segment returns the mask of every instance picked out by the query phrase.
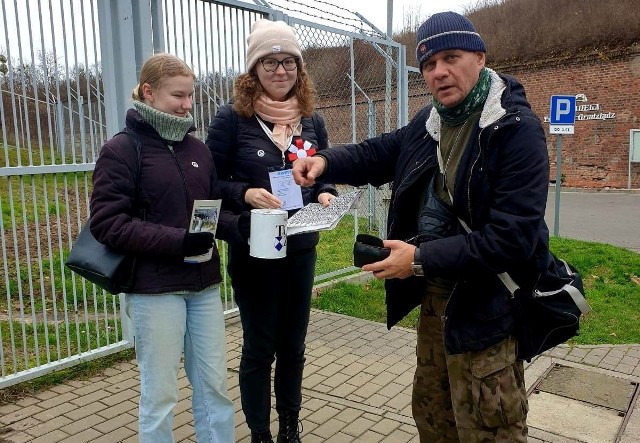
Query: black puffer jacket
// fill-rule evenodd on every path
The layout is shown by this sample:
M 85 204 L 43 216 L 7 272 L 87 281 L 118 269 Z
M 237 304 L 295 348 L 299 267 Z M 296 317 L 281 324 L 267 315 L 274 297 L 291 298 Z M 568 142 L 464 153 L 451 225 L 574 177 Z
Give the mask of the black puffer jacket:
M 229 193 L 231 205 L 225 207 L 234 212 L 250 211 L 251 207 L 244 202 L 244 194 L 248 188 L 263 188 L 271 192 L 269 177 L 270 168 L 289 168 L 296 158 L 294 154 L 289 152 L 283 153 L 267 136 L 254 115 L 249 118 L 240 117 L 232 108 L 230 103 L 219 109 L 209 128 L 206 143 L 212 153 L 219 178 Z M 313 117 L 301 119 L 302 126 L 301 139 L 310 142 L 316 152 L 329 148 L 328 136 L 325 124 L 319 114 L 315 113 Z M 287 249 L 288 253 L 313 247 L 319 242 L 319 234 L 315 232 L 295 235 L 287 238 Z M 337 194 L 335 187 L 329 184 L 317 184 L 312 187 L 302 188 L 303 205 L 316 202 L 319 194 L 325 192 Z M 288 211 L 290 216 L 297 211 Z
M 127 134 L 121 133 L 106 142 L 102 148 L 93 173 L 93 190 L 91 198 L 91 230 L 96 239 L 116 250 L 138 254 L 137 270 L 132 292 L 150 294 L 177 291 L 198 291 L 221 281 L 219 255 L 215 246 L 212 260 L 199 264 L 184 264 L 183 240 L 192 213 L 193 199 L 220 199 L 212 157 L 209 151 L 201 141 L 190 135 L 175 144 L 171 150 L 155 129 L 144 120 L 136 110 L 130 108 L 126 117 L 126 126 L 141 143 L 140 200 L 146 209 L 146 220 L 142 221 L 134 209 L 135 194 L 136 152 L 133 142 Z M 227 213 L 221 213 L 216 238 L 227 239 L 240 235 L 234 223 L 237 218 Z
M 506 290 L 496 274 L 507 270 L 522 288 L 531 287 L 549 263 L 548 232 L 544 219 L 548 187 L 549 164 L 544 132 L 539 121 L 526 101 L 523 86 L 511 77 L 498 75 L 492 71 L 492 85 L 480 119 L 460 162 L 454 193 L 454 210 L 471 228 L 473 232 L 421 243 L 420 252 L 426 275 L 453 277 L 457 282 L 446 309 L 445 342 L 449 353 L 481 350 L 504 339 L 512 332 L 513 322 Z M 327 159 L 328 169 L 321 178 L 333 182 L 361 185 L 369 182 L 378 185 L 394 181 L 388 218 L 388 239 L 409 240 L 417 234 L 418 211 L 425 186 L 438 170 L 436 154 L 440 125 L 439 115 L 430 105 L 417 114 L 407 126 L 388 134 L 357 144 L 329 150 L 320 154 Z M 386 280 L 389 328 L 420 303 L 425 290 L 423 277 Z

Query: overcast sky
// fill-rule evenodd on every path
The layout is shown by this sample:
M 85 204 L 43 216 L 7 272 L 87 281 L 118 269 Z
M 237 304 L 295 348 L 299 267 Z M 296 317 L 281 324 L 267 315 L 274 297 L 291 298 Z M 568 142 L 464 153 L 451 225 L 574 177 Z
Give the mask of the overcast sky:
M 416 15 L 424 19 L 436 12 L 451 11 L 462 13 L 464 12 L 465 7 L 471 7 L 479 2 L 476 0 L 393 0 L 393 27 L 394 31 L 401 29 L 405 21 L 405 17 L 408 13 L 412 18 Z M 349 8 L 360 13 L 381 30 L 387 32 L 387 8 L 388 0 L 351 0 L 347 3 Z M 337 0 L 330 0 L 332 3 L 339 4 Z
M 38 59 L 38 52 L 44 50 L 48 52 L 52 49 L 51 42 L 56 42 L 56 57 L 63 63 L 67 62 L 72 65 L 76 60 L 83 64 L 90 66 L 97 62 L 94 48 L 98 44 L 96 3 L 82 0 L 20 0 L 18 10 L 20 19 L 16 21 L 15 1 L 4 0 L 5 7 L 0 13 L 0 52 L 5 54 L 9 51 L 12 59 L 20 55 L 28 61 L 31 57 L 29 41 L 33 41 L 34 57 Z M 405 17 L 409 16 L 420 23 L 427 17 L 436 12 L 450 10 L 461 12 L 474 5 L 480 0 L 393 0 L 393 28 L 395 32 L 403 28 Z M 309 4 L 324 10 L 330 10 L 326 3 L 331 3 L 348 10 L 360 13 L 383 32 L 387 32 L 387 5 L 389 0 L 297 0 L 288 6 Z M 312 7 L 307 10 L 312 13 L 320 14 Z M 281 0 L 273 0 L 274 5 L 285 2 Z M 242 0 L 253 4 L 254 0 Z M 22 42 L 22 47 L 18 47 L 18 42 Z M 45 37 L 40 34 L 41 27 Z M 8 26 L 5 30 L 5 20 Z

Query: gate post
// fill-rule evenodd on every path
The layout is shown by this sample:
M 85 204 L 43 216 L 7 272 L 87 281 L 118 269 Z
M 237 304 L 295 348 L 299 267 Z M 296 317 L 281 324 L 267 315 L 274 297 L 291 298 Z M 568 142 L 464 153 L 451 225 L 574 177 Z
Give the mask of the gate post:
M 398 127 L 402 127 L 408 124 L 409 120 L 409 98 L 408 75 L 406 50 L 406 46 L 400 45 L 398 49 L 398 66 L 397 70 L 398 86 Z
M 100 46 L 102 50 L 102 76 L 104 87 L 107 137 L 111 137 L 119 131 L 124 125 L 126 111 L 131 105 L 131 92 L 137 81 L 137 75 L 145 59 L 153 54 L 153 39 L 151 22 L 152 16 L 151 8 L 147 2 L 140 2 L 136 0 L 102 0 L 97 3 L 100 35 Z

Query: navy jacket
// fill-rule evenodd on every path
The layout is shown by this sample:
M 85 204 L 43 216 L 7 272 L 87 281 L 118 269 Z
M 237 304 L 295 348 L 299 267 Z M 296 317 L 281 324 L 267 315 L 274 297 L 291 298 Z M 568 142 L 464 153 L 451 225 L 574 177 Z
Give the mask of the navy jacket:
M 219 178 L 231 196 L 227 208 L 236 213 L 252 210 L 250 206 L 244 202 L 244 194 L 248 188 L 263 188 L 271 192 L 269 177 L 270 168 L 289 167 L 295 158 L 295 153 L 288 151 L 284 153 L 268 138 L 255 116 L 248 118 L 240 117 L 232 108 L 230 103 L 219 109 L 209 128 L 206 143 L 212 153 Z M 311 143 L 316 153 L 329 147 L 328 137 L 325 123 L 316 112 L 313 117 L 302 119 L 301 138 Z M 287 253 L 313 247 L 319 242 L 319 233 L 313 232 L 287 237 Z M 318 202 L 318 194 L 325 192 L 336 194 L 335 186 L 328 184 L 316 184 L 315 186 L 302 188 L 302 196 L 304 205 Z M 297 211 L 288 211 L 290 216 Z
M 145 121 L 136 110 L 130 108 L 126 117 L 126 126 L 141 143 L 140 202 L 146 209 L 146 219 L 142 221 L 136 209 L 134 190 L 136 169 L 136 152 L 134 144 L 127 134 L 121 133 L 108 140 L 102 148 L 94 170 L 91 200 L 91 231 L 97 240 L 116 250 L 132 253 L 138 256 L 133 292 L 150 294 L 179 291 L 198 291 L 221 281 L 219 255 L 215 246 L 212 260 L 198 264 L 184 264 L 183 240 L 189 225 L 194 199 L 216 199 L 221 197 L 217 182 L 211 154 L 202 141 L 190 135 L 173 145 L 173 152 L 154 128 Z M 240 237 L 235 223 L 238 218 L 229 213 L 221 213 L 216 234 L 216 238 L 226 239 Z
M 513 319 L 506 289 L 496 275 L 507 270 L 522 288 L 531 287 L 549 263 L 548 232 L 544 219 L 548 187 L 549 164 L 544 132 L 539 120 L 531 110 L 521 84 L 511 77 L 500 76 L 491 70 L 492 85 L 479 122 L 461 159 L 454 191 L 454 210 L 457 216 L 466 221 L 474 232 L 421 243 L 420 254 L 426 275 L 451 277 L 457 282 L 446 307 L 445 342 L 448 352 L 453 353 L 481 350 L 506 338 L 513 331 Z M 407 126 L 390 133 L 360 143 L 332 149 L 320 154 L 326 158 L 328 167 L 321 179 L 338 183 L 347 183 L 357 186 L 369 183 L 377 186 L 393 181 L 388 220 L 388 239 L 409 240 L 417 234 L 417 218 L 423 191 L 429 180 L 438 170 L 436 152 L 440 128 L 440 117 L 430 105 L 419 112 Z M 386 280 L 387 323 L 389 328 L 420 303 L 425 289 L 425 279 L 421 277 Z

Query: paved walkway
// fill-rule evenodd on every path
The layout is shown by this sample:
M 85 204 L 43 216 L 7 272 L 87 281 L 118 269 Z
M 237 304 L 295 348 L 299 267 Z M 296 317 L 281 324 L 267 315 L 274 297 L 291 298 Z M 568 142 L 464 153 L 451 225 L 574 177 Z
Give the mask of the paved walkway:
M 411 415 L 410 398 L 416 336 L 413 330 L 398 328 L 387 331 L 384 325 L 331 313 L 313 310 L 308 335 L 307 360 L 303 390 L 303 439 L 304 443 L 325 442 L 343 443 L 354 442 L 419 442 Z M 135 361 L 120 364 L 89 380 L 67 382 L 40 393 L 0 407 L 0 443 L 37 442 L 107 442 L 137 442 L 137 404 L 139 392 L 139 377 Z M 602 443 L 606 441 L 629 443 L 640 441 L 640 412 L 623 414 L 609 408 L 596 407 L 595 420 L 587 401 L 577 407 L 549 400 L 536 388 L 530 395 L 530 441 L 534 443 L 549 442 L 579 442 Z M 640 381 L 640 346 L 604 346 L 559 347 L 533 361 L 526 369 L 527 384 L 532 389 L 558 364 L 566 368 L 583 369 L 637 386 Z M 241 327 L 238 317 L 227 320 L 227 333 L 230 394 L 236 406 L 236 442 L 248 443 L 249 432 L 240 409 L 238 381 L 238 368 L 241 345 Z M 183 371 L 180 380 L 180 401 L 175 410 L 175 437 L 178 442 L 195 442 L 190 405 L 191 391 Z M 559 408 L 559 415 L 566 415 L 571 425 L 560 424 L 560 429 L 554 428 L 546 414 Z M 577 438 L 595 425 L 593 438 Z M 610 433 L 622 428 L 626 431 L 618 437 Z M 633 393 L 629 403 L 637 403 L 637 393 Z M 277 431 L 277 423 L 273 414 L 272 431 Z M 575 435 L 570 434 L 573 424 L 579 427 Z

